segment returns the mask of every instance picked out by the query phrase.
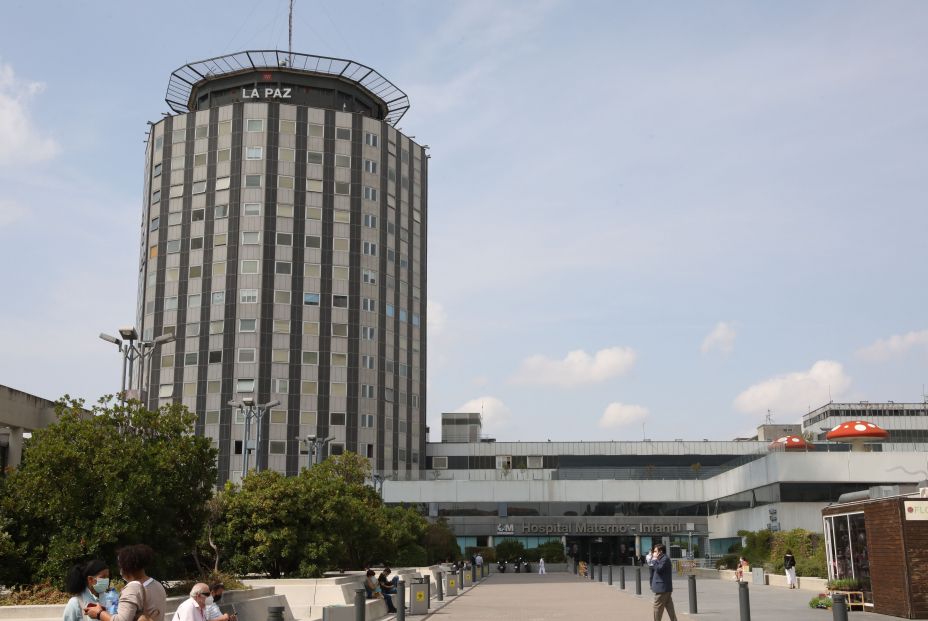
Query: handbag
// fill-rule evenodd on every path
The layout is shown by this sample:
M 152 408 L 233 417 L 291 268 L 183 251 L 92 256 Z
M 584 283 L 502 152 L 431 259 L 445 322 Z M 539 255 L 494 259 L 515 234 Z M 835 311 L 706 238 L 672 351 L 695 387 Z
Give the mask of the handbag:
M 141 587 L 142 595 L 142 605 L 135 618 L 135 621 L 154 621 L 151 617 L 146 614 L 147 606 L 147 595 L 145 586 L 139 581 Z

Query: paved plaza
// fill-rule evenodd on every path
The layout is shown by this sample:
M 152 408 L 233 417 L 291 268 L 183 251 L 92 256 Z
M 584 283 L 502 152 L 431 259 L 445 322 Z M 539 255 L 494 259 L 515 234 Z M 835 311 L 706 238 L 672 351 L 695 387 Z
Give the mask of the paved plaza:
M 614 586 L 582 579 L 566 573 L 552 573 L 542 576 L 535 574 L 493 574 L 476 587 L 455 598 L 430 616 L 437 621 L 533 621 L 569 619 L 652 619 L 651 595 L 646 580 L 642 585 L 642 596 L 634 596 L 634 581 L 627 581 L 627 591 L 619 590 L 617 576 Z M 831 621 L 832 611 L 809 609 L 808 602 L 815 594 L 808 591 L 752 586 L 750 590 L 751 621 Z M 679 618 L 699 618 L 737 621 L 739 617 L 738 586 L 734 581 L 700 580 L 697 585 L 699 615 L 688 615 L 688 596 L 686 579 L 675 576 L 674 600 Z M 851 612 L 848 617 L 879 621 L 898 618 L 871 613 Z

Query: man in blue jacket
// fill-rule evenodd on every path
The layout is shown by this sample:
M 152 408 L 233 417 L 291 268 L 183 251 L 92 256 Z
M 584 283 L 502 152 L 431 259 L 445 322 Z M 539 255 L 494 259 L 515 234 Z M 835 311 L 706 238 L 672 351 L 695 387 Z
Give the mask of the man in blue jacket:
M 677 621 L 672 598 L 672 564 L 666 554 L 666 547 L 662 544 L 657 544 L 654 548 L 650 563 L 651 567 L 650 583 L 651 589 L 654 593 L 653 617 L 654 621 L 661 621 L 665 608 L 669 615 L 670 621 Z

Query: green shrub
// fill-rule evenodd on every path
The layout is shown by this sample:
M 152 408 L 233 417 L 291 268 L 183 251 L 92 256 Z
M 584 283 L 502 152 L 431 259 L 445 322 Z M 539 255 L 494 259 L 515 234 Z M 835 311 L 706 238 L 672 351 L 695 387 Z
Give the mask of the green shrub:
M 855 578 L 846 578 L 842 579 L 836 579 L 828 580 L 827 587 L 829 590 L 850 591 L 855 591 L 860 590 L 860 581 Z
M 564 553 L 564 548 L 560 541 L 550 541 L 538 546 L 535 550 L 538 557 L 545 559 L 546 563 L 563 563 L 567 561 Z
M 809 607 L 819 609 L 828 609 L 832 608 L 833 603 L 831 598 L 823 594 L 813 597 L 809 602 Z
M 740 555 L 738 554 L 727 554 L 716 561 L 716 569 L 720 569 L 735 570 L 739 561 Z
M 505 539 L 496 545 L 496 557 L 499 559 L 504 559 L 508 561 L 513 561 L 524 556 L 525 552 L 524 546 L 520 541 L 513 539 Z

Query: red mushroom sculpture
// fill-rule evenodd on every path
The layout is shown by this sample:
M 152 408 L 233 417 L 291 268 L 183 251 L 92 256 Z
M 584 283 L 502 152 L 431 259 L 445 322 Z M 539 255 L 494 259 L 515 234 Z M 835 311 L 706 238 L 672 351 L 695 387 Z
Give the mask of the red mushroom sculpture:
M 807 450 L 808 448 L 808 444 L 802 436 L 788 435 L 779 438 L 772 442 L 768 446 L 768 450 L 782 450 L 786 451 Z
M 851 451 L 862 451 L 866 450 L 864 446 L 867 443 L 887 438 L 889 434 L 887 431 L 872 423 L 858 420 L 859 421 L 850 421 L 839 424 L 826 434 L 826 439 L 830 441 L 845 442 L 851 444 Z

